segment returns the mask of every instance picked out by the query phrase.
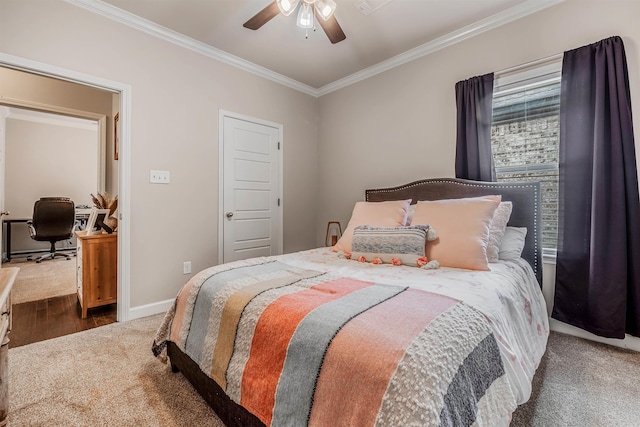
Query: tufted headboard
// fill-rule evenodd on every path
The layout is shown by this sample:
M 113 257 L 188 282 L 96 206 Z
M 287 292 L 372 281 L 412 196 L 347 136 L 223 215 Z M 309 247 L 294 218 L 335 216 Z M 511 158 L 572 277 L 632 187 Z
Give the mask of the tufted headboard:
M 502 201 L 513 201 L 513 210 L 508 225 L 518 227 L 527 227 L 527 233 L 522 257 L 529 262 L 541 287 L 542 285 L 542 228 L 540 211 L 541 205 L 540 186 L 539 182 L 518 182 L 504 183 L 473 181 L 454 178 L 437 178 L 417 181 L 396 187 L 365 190 L 365 200 L 374 202 L 379 201 L 399 200 L 412 198 L 412 204 L 422 200 L 434 200 L 471 197 L 487 195 L 502 195 Z

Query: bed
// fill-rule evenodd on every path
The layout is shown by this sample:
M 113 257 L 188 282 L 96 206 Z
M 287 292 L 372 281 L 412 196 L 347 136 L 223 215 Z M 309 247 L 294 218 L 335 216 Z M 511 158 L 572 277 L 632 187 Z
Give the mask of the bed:
M 527 228 L 522 258 L 490 264 L 490 271 L 473 271 L 445 267 L 431 270 L 387 264 L 378 265 L 345 259 L 326 247 L 273 257 L 251 259 L 215 266 L 198 273 L 184 286 L 159 329 L 152 347 L 157 357 L 168 356 L 173 371 L 182 373 L 227 426 L 302 425 L 509 425 L 512 411 L 530 398 L 532 378 L 544 352 L 549 331 L 545 304 L 541 293 L 542 271 L 540 189 L 537 183 L 488 183 L 445 178 L 418 181 L 396 187 L 367 190 L 364 197 L 368 203 L 403 200 L 424 201 L 498 195 L 514 204 L 508 226 Z M 285 301 L 296 309 L 291 312 L 282 311 Z

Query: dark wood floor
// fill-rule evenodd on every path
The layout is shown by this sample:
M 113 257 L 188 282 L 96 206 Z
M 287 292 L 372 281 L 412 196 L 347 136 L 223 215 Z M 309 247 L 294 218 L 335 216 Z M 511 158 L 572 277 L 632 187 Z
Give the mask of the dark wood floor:
M 12 329 L 9 335 L 9 347 L 12 348 L 82 331 L 116 322 L 117 310 L 115 304 L 89 309 L 86 319 L 82 319 L 76 294 L 56 297 L 36 301 L 17 304 L 12 305 Z

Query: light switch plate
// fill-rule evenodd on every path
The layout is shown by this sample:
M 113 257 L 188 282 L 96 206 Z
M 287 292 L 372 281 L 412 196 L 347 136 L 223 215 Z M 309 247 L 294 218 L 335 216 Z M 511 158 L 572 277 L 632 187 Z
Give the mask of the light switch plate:
M 170 172 L 168 171 L 156 170 L 150 170 L 150 183 L 153 183 L 166 184 L 170 183 Z

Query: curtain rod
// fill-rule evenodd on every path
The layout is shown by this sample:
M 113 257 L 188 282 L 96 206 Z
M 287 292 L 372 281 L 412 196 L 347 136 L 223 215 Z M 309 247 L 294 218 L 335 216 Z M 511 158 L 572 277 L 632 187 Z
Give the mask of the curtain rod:
M 511 73 L 519 71 L 549 62 L 552 62 L 563 58 L 564 53 L 559 53 L 535 60 L 521 64 L 501 70 L 494 73 L 495 76 L 500 76 Z

